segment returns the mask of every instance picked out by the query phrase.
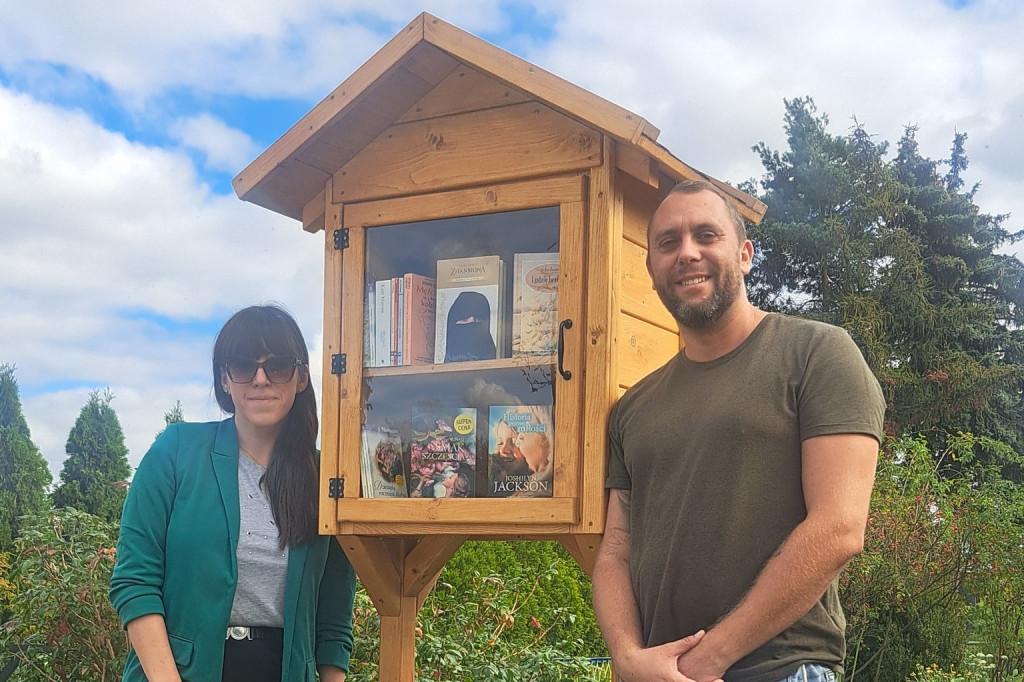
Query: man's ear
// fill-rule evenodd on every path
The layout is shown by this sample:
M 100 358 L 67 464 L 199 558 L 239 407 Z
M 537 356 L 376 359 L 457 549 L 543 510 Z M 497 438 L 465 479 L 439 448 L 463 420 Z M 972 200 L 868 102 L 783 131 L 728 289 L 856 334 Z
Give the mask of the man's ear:
M 754 247 L 751 241 L 748 239 L 743 242 L 740 248 L 740 260 L 741 270 L 745 276 L 749 273 L 752 267 L 752 261 L 754 253 Z

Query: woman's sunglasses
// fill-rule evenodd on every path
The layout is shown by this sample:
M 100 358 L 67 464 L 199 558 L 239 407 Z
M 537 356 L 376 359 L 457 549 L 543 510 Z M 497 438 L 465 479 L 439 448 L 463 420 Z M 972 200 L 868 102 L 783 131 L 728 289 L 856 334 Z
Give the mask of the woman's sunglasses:
M 230 380 L 235 383 L 249 383 L 253 381 L 259 369 L 263 368 L 266 378 L 272 383 L 287 383 L 293 378 L 296 368 L 304 365 L 297 356 L 272 356 L 260 362 L 251 359 L 241 358 L 230 358 L 226 359 L 223 366 Z

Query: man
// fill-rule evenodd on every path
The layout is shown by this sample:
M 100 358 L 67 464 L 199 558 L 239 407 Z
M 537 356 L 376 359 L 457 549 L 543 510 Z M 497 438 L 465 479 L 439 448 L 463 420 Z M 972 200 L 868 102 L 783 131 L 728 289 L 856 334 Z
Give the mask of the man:
M 686 181 L 676 186 L 655 212 L 648 226 L 648 270 L 660 298 L 677 320 L 685 347 L 676 357 L 626 392 L 609 417 L 609 499 L 606 528 L 593 575 L 595 612 L 618 674 L 627 682 L 690 681 L 762 682 L 831 680 L 840 671 L 845 653 L 844 620 L 834 581 L 844 565 L 862 549 L 884 409 L 880 388 L 848 334 L 838 327 L 762 312 L 748 301 L 743 278 L 751 269 L 753 250 L 739 213 L 712 183 Z

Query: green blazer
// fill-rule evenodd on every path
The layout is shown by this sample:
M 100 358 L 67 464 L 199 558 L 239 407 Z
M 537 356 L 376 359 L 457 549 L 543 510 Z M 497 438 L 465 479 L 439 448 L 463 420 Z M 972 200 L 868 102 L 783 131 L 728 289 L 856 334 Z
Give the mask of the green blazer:
M 220 682 L 226 633 L 237 580 L 236 552 L 240 520 L 237 477 L 238 443 L 233 418 L 217 423 L 171 425 L 155 442 L 136 470 L 124 507 L 110 594 L 111 601 L 125 624 L 145 614 L 163 614 L 173 655 L 184 682 Z M 329 664 L 347 670 L 353 642 L 351 625 L 356 576 L 337 542 L 329 536 L 321 536 L 308 545 L 289 549 L 285 599 L 282 682 L 315 681 L 315 666 Z M 130 652 L 122 680 L 140 682 L 146 679 L 134 651 Z

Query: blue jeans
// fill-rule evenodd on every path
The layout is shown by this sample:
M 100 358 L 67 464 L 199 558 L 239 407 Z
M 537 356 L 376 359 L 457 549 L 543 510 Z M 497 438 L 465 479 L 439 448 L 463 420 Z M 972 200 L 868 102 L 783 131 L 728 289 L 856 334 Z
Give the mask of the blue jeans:
M 835 672 L 826 666 L 816 663 L 807 663 L 802 665 L 791 675 L 778 682 L 835 682 L 836 678 Z

